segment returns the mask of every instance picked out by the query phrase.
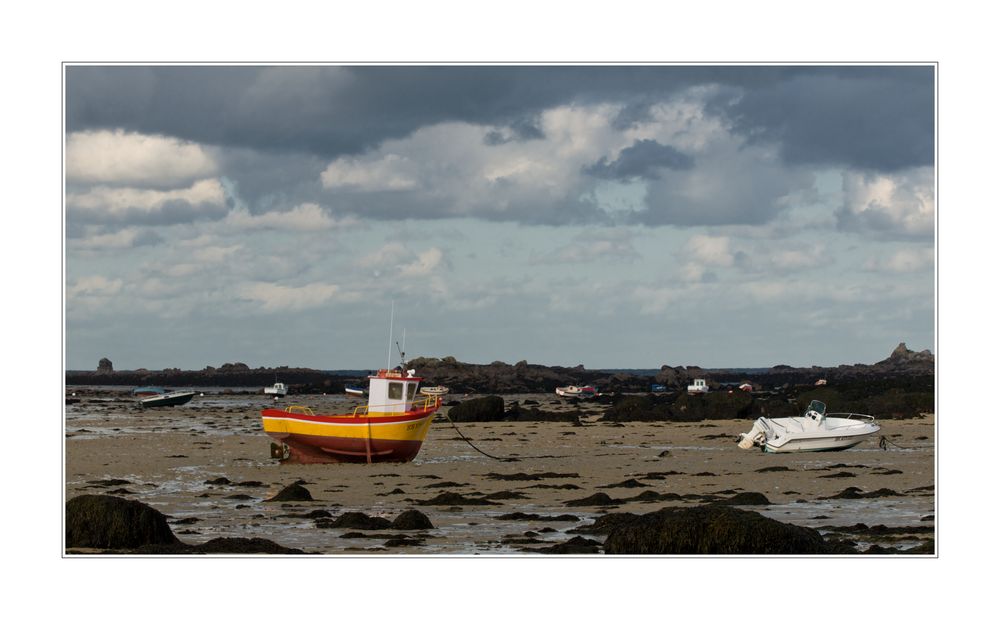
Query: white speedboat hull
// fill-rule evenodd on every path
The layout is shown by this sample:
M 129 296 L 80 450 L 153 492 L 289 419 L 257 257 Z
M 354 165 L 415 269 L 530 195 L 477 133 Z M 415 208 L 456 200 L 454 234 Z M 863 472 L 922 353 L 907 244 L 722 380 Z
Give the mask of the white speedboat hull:
M 880 427 L 871 416 L 855 414 L 825 414 L 825 404 L 818 401 L 813 401 L 804 416 L 783 418 L 758 418 L 749 432 L 741 434 L 739 438 L 739 447 L 745 449 L 756 447 L 771 453 L 835 451 L 846 450 L 859 444 L 880 431 Z

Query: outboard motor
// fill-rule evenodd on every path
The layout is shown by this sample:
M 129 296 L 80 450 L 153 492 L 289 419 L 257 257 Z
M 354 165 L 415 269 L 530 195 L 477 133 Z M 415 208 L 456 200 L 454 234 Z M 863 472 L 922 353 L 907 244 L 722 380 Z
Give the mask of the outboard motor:
M 758 418 L 749 432 L 740 434 L 739 437 L 738 447 L 742 449 L 750 449 L 763 444 L 767 438 L 767 433 L 769 429 L 766 422 L 763 418 Z

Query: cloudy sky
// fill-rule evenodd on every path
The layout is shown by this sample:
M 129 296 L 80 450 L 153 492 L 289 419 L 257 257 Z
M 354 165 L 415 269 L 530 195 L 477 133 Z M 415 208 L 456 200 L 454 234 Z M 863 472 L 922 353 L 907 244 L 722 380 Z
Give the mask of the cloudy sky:
M 406 353 L 486 363 L 496 360 L 608 368 L 695 364 L 710 367 L 869 363 L 885 358 L 899 341 L 916 350 L 934 348 L 935 268 L 935 78 L 933 66 L 316 66 L 69 66 L 65 67 L 65 344 L 67 369 L 92 369 L 105 356 L 119 369 L 218 366 L 226 362 L 335 368 L 374 368 L 386 362 L 390 308 L 395 304 L 396 340 L 406 328 Z

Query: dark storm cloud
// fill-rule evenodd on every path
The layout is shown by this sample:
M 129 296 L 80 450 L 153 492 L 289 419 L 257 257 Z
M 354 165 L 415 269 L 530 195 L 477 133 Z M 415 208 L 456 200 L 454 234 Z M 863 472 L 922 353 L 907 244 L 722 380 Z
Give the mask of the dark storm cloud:
M 737 101 L 717 107 L 733 120 L 735 129 L 756 141 L 780 143 L 782 156 L 786 162 L 800 164 L 844 164 L 857 168 L 891 172 L 911 167 L 932 165 L 934 160 L 934 76 L 932 67 L 831 67 L 794 75 L 762 87 L 748 87 Z
M 622 129 L 644 119 L 649 103 L 663 100 L 691 86 L 712 84 L 730 87 L 711 109 L 731 119 L 734 128 L 757 140 L 782 142 L 784 160 L 795 163 L 831 163 L 888 170 L 931 163 L 933 156 L 933 67 L 683 66 L 410 66 L 298 67 L 214 66 L 160 67 L 69 66 L 66 72 L 66 117 L 68 131 L 116 127 L 146 133 L 162 133 L 202 143 L 265 149 L 303 150 L 329 157 L 363 152 L 390 138 L 400 138 L 425 125 L 452 120 L 510 127 L 519 140 L 532 137 L 532 125 L 523 123 L 548 107 L 569 103 L 615 102 L 625 104 L 614 125 Z
M 616 159 L 610 162 L 604 157 L 584 170 L 589 175 L 604 179 L 625 180 L 640 178 L 651 180 L 660 178 L 660 169 L 688 170 L 694 166 L 693 158 L 668 145 L 664 145 L 649 139 L 635 141 L 632 146 L 624 148 Z

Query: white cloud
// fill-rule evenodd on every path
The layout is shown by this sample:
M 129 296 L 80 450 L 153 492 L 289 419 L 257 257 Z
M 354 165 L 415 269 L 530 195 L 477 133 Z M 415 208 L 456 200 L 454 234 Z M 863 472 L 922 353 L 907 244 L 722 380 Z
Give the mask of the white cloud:
M 241 287 L 239 293 L 241 299 L 259 304 L 258 309 L 264 312 L 297 311 L 321 306 L 331 301 L 355 301 L 360 297 L 356 294 L 342 292 L 340 287 L 334 284 L 320 283 L 313 283 L 300 286 L 288 286 L 266 282 L 256 282 Z
M 419 185 L 419 172 L 418 165 L 405 156 L 390 152 L 373 159 L 365 158 L 340 158 L 332 162 L 321 174 L 321 181 L 324 187 L 329 189 L 342 188 L 357 191 L 395 191 L 416 189 Z
M 684 254 L 705 265 L 721 267 L 728 267 L 734 264 L 734 256 L 730 246 L 730 241 L 729 237 L 719 236 L 695 235 L 689 239 L 684 248 Z
M 443 251 L 436 247 L 432 247 L 425 251 L 418 254 L 415 261 L 400 267 L 400 275 L 406 277 L 413 277 L 426 276 L 430 274 L 441 265 L 444 256 Z
M 66 144 L 66 176 L 69 181 L 82 183 L 163 187 L 175 187 L 214 175 L 218 168 L 216 162 L 200 145 L 165 136 L 128 133 L 120 130 L 105 130 L 76 132 L 69 135 Z
M 181 219 L 188 219 L 200 211 L 215 214 L 225 209 L 225 196 L 221 183 L 216 179 L 205 179 L 196 182 L 188 188 L 170 190 L 142 189 L 126 187 L 97 186 L 81 192 L 69 193 L 66 198 L 67 208 L 79 214 L 89 214 L 95 217 L 115 219 L 119 218 L 160 216 L 170 220 L 174 213 L 184 212 Z
M 319 205 L 315 203 L 303 203 L 287 211 L 271 211 L 256 215 L 251 214 L 247 209 L 238 208 L 230 211 L 223 223 L 226 228 L 233 228 L 241 230 L 282 230 L 300 232 L 326 231 L 358 224 L 357 218 L 350 216 L 338 219 L 331 216 Z
M 109 279 L 100 275 L 80 277 L 74 283 L 67 288 L 67 299 L 75 301 L 85 297 L 109 297 L 115 295 L 122 290 L 123 283 L 121 279 Z
M 865 266 L 868 271 L 886 271 L 894 273 L 908 273 L 933 269 L 935 260 L 934 248 L 906 248 L 896 252 L 887 258 L 882 259 L 874 258 L 868 260 Z
M 896 174 L 861 173 L 850 171 L 843 173 L 843 205 L 838 214 L 839 223 L 842 229 L 871 234 L 885 234 L 907 237 L 929 237 L 933 235 L 935 222 L 934 176 L 933 167 L 923 167 Z
M 616 260 L 633 261 L 641 257 L 634 247 L 633 242 L 634 235 L 631 231 L 623 229 L 611 229 L 607 230 L 586 231 L 576 235 L 569 243 L 545 253 L 533 252 L 529 259 L 530 264 L 573 264 L 588 263 L 606 260 Z

